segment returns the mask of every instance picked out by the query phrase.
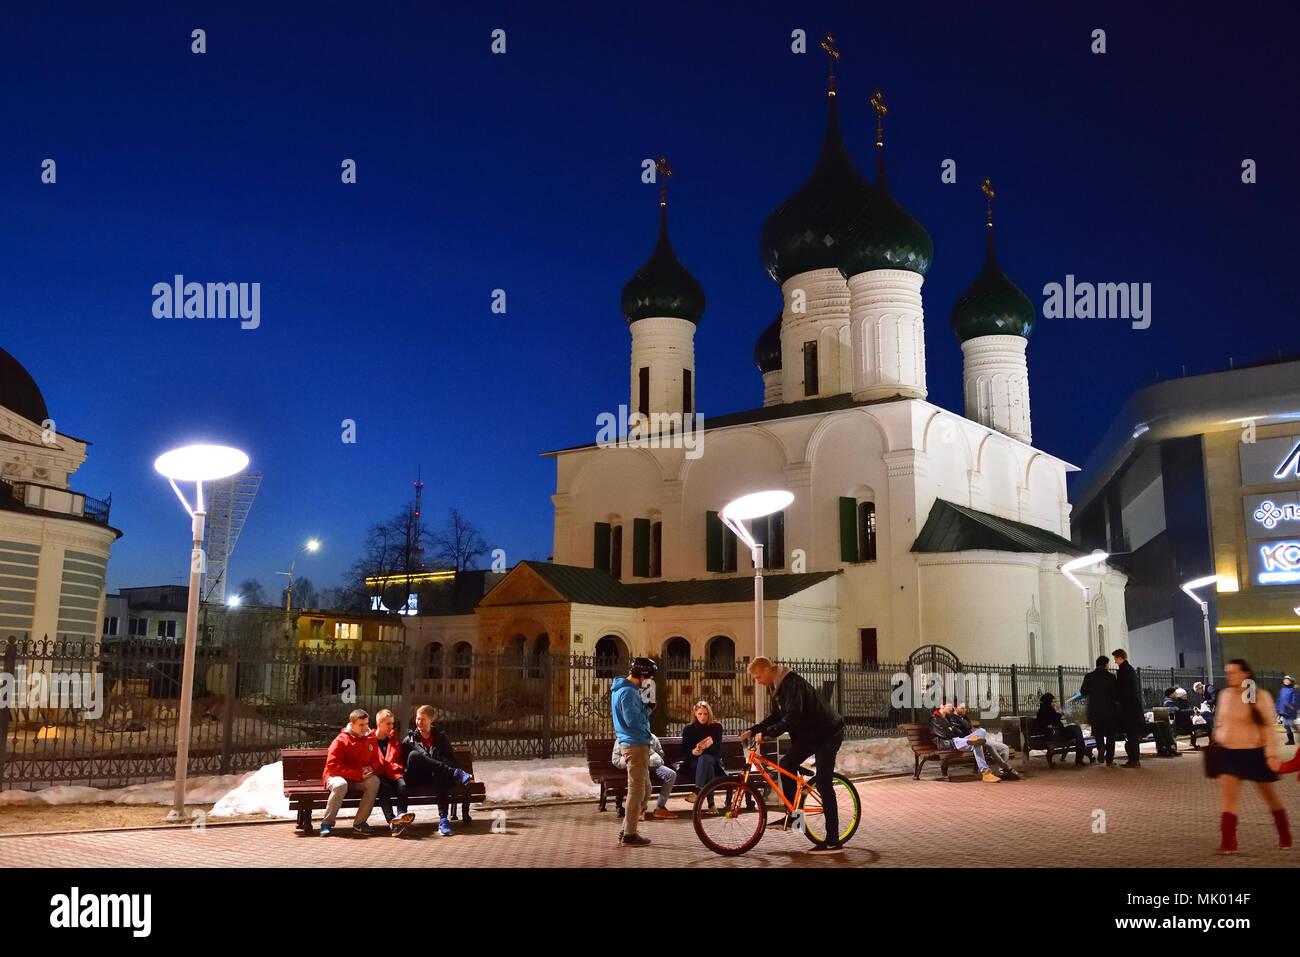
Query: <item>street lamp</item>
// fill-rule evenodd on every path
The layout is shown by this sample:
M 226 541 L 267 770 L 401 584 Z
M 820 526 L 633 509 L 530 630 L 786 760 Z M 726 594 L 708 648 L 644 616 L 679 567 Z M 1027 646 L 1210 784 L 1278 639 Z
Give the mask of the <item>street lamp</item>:
M 240 595 L 232 595 L 227 600 L 228 607 L 236 607 L 240 605 L 242 598 Z
M 223 478 L 243 471 L 250 461 L 248 455 L 237 449 L 218 445 L 195 444 L 170 451 L 158 457 L 154 464 L 156 471 L 166 477 L 186 511 L 191 517 L 192 547 L 188 590 L 185 645 L 177 736 L 177 749 L 173 807 L 166 820 L 185 820 L 185 784 L 189 747 L 200 578 L 204 570 L 205 560 L 202 544 L 204 537 L 206 514 L 201 483 Z M 192 509 L 176 481 L 194 481 L 196 486 L 195 505 Z
M 741 522 L 767 516 L 785 509 L 795 498 L 791 492 L 780 490 L 767 490 L 746 495 L 729 503 L 721 512 L 721 521 L 749 546 L 754 566 L 755 625 L 754 653 L 756 657 L 763 655 L 763 590 L 762 575 L 764 546 L 756 541 Z M 755 699 L 756 719 L 761 721 L 764 716 L 764 693 L 756 688 Z
M 291 561 L 289 572 L 277 572 L 278 575 L 288 575 L 288 585 L 286 591 L 285 617 L 286 637 L 290 637 L 291 629 L 291 602 L 294 568 L 296 564 L 296 560 L 305 551 L 315 552 L 320 546 L 319 540 L 313 538 L 304 543 L 297 551 Z
M 1211 684 L 1213 680 L 1210 631 L 1208 612 L 1208 603 L 1195 594 L 1195 590 L 1218 582 L 1221 576 L 1215 574 L 1206 576 L 1184 583 L 1180 587 L 1188 596 L 1200 606 L 1202 614 L 1206 659 L 1206 685 Z
M 1105 562 L 1110 557 L 1109 553 L 1098 550 L 1088 555 L 1079 557 L 1062 564 L 1059 569 L 1070 581 L 1082 590 L 1084 599 L 1087 634 L 1087 647 L 1091 650 L 1094 630 L 1093 610 L 1090 598 L 1090 587 L 1078 579 L 1073 573 L 1077 569 Z M 1104 648 L 1100 650 L 1099 654 L 1105 654 Z

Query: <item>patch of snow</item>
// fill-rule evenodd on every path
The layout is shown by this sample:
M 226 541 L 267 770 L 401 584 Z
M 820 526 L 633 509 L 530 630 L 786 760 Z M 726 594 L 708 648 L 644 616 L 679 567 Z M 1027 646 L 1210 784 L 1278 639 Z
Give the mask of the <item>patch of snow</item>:
M 218 798 L 209 814 L 210 818 L 259 815 L 279 819 L 293 819 L 296 815 L 290 811 L 289 799 L 283 795 L 283 767 L 281 762 L 274 762 L 244 776 L 236 787 Z

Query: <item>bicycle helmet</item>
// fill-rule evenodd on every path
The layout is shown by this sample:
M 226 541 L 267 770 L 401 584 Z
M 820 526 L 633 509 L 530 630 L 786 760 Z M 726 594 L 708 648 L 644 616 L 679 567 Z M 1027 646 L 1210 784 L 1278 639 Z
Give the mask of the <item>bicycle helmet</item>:
M 636 657 L 631 662 L 629 672 L 630 676 L 639 678 L 652 677 L 657 673 L 657 666 L 653 659 L 642 657 Z

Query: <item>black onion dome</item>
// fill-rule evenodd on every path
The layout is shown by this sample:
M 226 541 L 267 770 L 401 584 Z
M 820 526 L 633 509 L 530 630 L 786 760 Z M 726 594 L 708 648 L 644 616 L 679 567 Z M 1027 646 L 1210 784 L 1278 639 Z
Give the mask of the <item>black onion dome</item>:
M 622 292 L 621 309 L 629 324 L 644 318 L 657 317 L 674 317 L 698 323 L 705 309 L 705 296 L 700 284 L 675 255 L 668 238 L 666 208 L 662 207 L 658 242 L 650 257 L 636 274 L 626 284 Z
M 987 335 L 1017 335 L 1028 338 L 1034 327 L 1037 316 L 1036 306 L 1005 274 L 997 263 L 992 228 L 988 228 L 986 258 L 982 271 L 953 307 L 950 316 L 950 326 L 960 342 Z
M 759 371 L 764 374 L 782 369 L 782 355 L 780 334 L 782 317 L 779 313 L 776 318 L 760 335 L 757 341 L 754 352 L 754 361 Z
M 4 349 L 0 348 L 0 405 L 34 423 L 39 424 L 49 418 L 44 398 L 32 377 L 20 363 Z
M 875 183 L 869 201 L 852 224 L 843 247 L 844 254 L 839 264 L 842 274 L 848 277 L 876 269 L 896 269 L 912 271 L 922 275 L 926 274 L 933 260 L 933 243 L 923 225 L 906 211 L 893 195 L 889 187 L 882 155 L 878 154 Z
M 837 114 L 836 97 L 829 98 L 827 127 L 821 152 L 810 177 L 796 192 L 769 215 L 762 230 L 761 253 L 765 270 L 779 284 L 793 276 L 808 271 L 839 266 L 843 256 L 843 244 L 851 223 L 870 197 L 871 186 L 855 167 L 843 140 Z

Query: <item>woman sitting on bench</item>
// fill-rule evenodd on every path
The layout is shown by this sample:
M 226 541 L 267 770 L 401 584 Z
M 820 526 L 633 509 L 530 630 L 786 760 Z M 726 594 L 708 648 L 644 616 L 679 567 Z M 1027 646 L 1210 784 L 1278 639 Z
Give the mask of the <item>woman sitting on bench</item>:
M 678 768 L 679 780 L 694 781 L 697 795 L 711 781 L 726 774 L 723 764 L 722 742 L 725 729 L 717 722 L 708 701 L 700 700 L 693 706 L 691 722 L 684 727 L 681 741 L 684 757 Z M 709 798 L 709 807 L 713 807 L 713 799 Z
M 1036 722 L 1039 732 L 1051 740 L 1059 740 L 1073 745 L 1076 754 L 1075 761 L 1076 765 L 1082 765 L 1086 759 L 1092 760 L 1091 750 L 1087 748 L 1082 730 L 1078 724 L 1064 724 L 1062 717 L 1054 701 L 1054 695 L 1045 692 L 1040 699 L 1040 704 L 1036 717 Z

